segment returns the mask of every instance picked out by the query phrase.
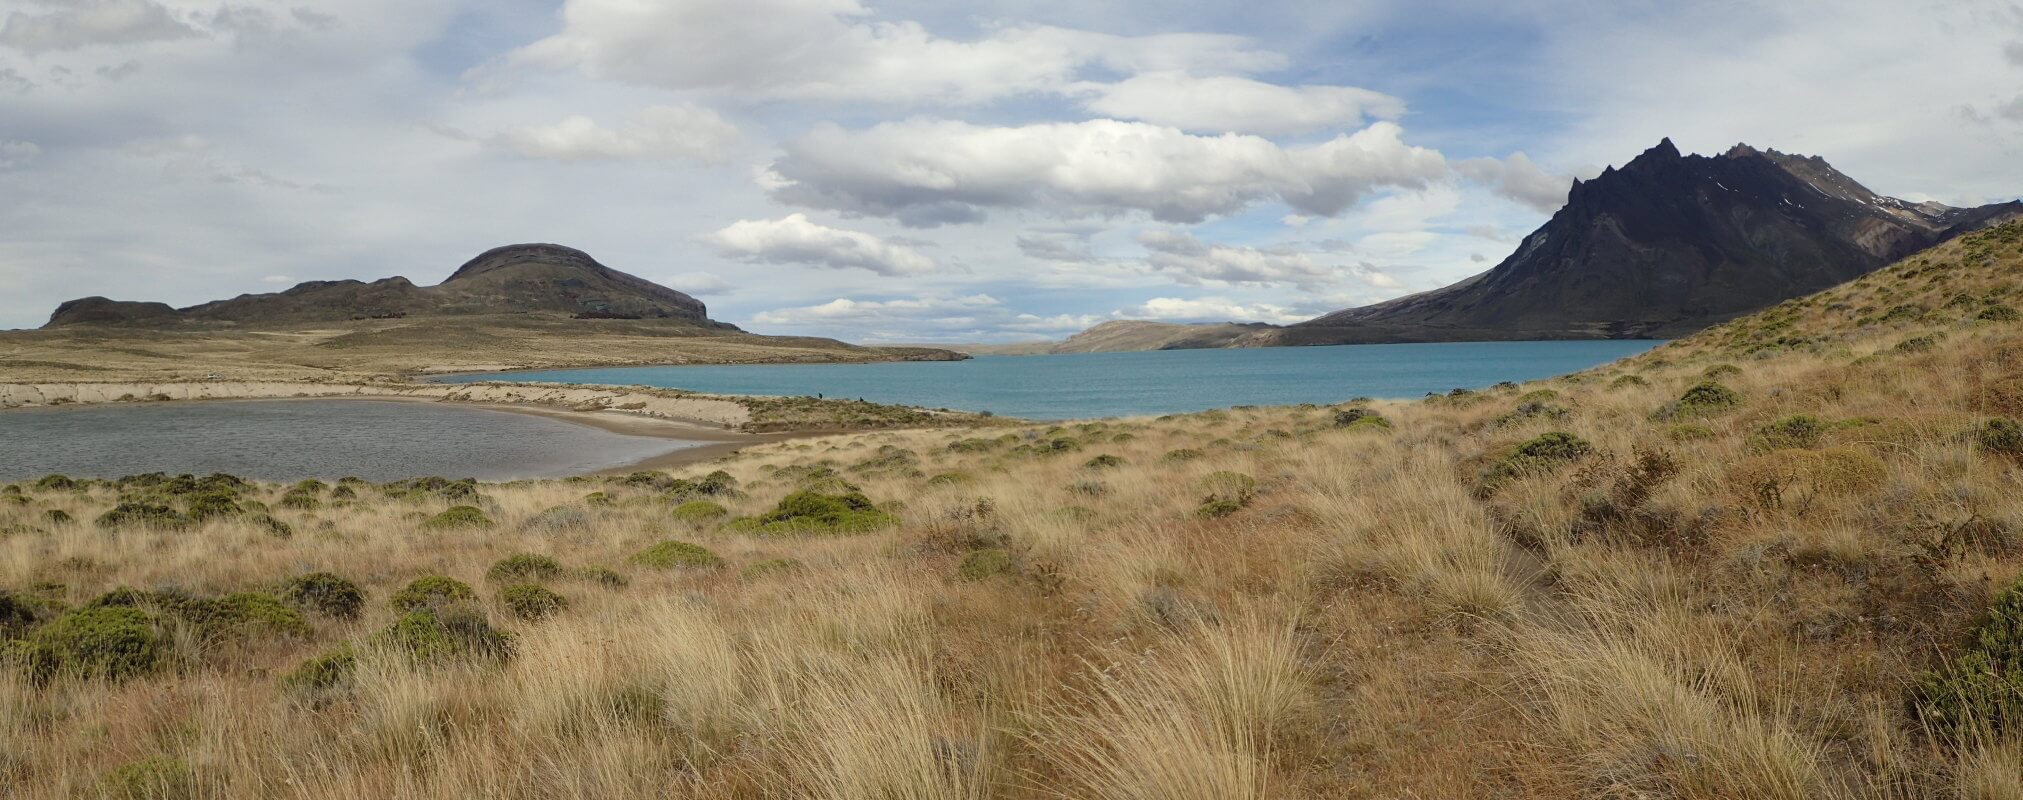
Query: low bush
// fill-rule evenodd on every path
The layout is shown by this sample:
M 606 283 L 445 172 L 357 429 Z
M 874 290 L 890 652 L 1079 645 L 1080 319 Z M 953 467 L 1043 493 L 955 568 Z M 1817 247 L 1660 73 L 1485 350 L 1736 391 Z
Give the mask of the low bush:
M 927 480 L 926 484 L 933 487 L 965 485 L 974 482 L 974 478 L 970 474 L 960 471 L 952 471 L 935 475 Z
M 729 511 L 722 505 L 712 501 L 698 499 L 681 503 L 672 510 L 671 516 L 678 521 L 702 523 L 729 517 Z
M 201 521 L 218 518 L 235 517 L 244 513 L 244 509 L 239 505 L 237 495 L 229 492 L 207 492 L 189 497 L 187 501 L 187 516 L 193 521 Z
M 1013 572 L 1016 568 L 1015 561 L 1009 550 L 1002 548 L 987 548 L 974 551 L 965 556 L 958 568 L 958 575 L 965 580 L 975 581 Z
M 1082 465 L 1086 469 L 1094 470 L 1113 469 L 1125 465 L 1125 460 L 1118 456 L 1110 454 L 1100 454 L 1089 459 Z
M 1983 737 L 1997 741 L 2007 732 L 2023 730 L 2023 580 L 2002 591 L 1959 653 L 1943 666 L 1924 675 L 1914 688 L 1912 702 L 1915 713 L 1932 729 L 1949 738 L 1959 740 Z
M 2002 304 L 1991 304 L 1976 315 L 1976 320 L 1995 322 L 2013 322 L 2023 318 L 2015 308 Z
M 493 527 L 494 523 L 482 510 L 474 506 L 458 505 L 449 508 L 431 517 L 421 524 L 423 528 L 433 530 L 442 530 L 468 528 L 484 529 Z
M 100 527 L 116 529 L 133 528 L 172 530 L 188 527 L 191 520 L 175 509 L 161 504 L 143 501 L 120 502 L 95 520 Z
M 48 509 L 44 515 L 45 521 L 52 525 L 61 526 L 73 524 L 75 520 L 68 512 L 62 509 Z
M 49 474 L 38 480 L 34 485 L 36 489 L 44 491 L 73 491 L 83 488 L 79 482 L 63 474 Z
M 1974 440 L 1985 452 L 2014 457 L 2023 458 L 2023 425 L 2014 420 L 1999 418 L 1986 421 L 1974 430 Z
M 499 593 L 499 600 L 515 617 L 531 621 L 545 618 L 566 609 L 568 602 L 563 596 L 538 584 L 523 583 L 504 586 Z
M 519 582 L 539 580 L 551 580 L 564 576 L 565 570 L 561 563 L 550 557 L 536 554 L 518 553 L 496 561 L 487 571 L 486 579 L 495 582 Z
M 1391 425 L 1388 420 L 1373 410 L 1360 407 L 1338 410 L 1333 417 L 1333 425 L 1338 428 L 1370 428 L 1389 429 Z
M 587 566 L 577 570 L 574 576 L 578 579 L 595 583 L 606 588 L 614 589 L 623 588 L 628 585 L 628 581 L 624 575 L 610 568 L 601 566 Z
M 331 572 L 319 571 L 296 576 L 283 583 L 280 589 L 281 596 L 295 606 L 308 609 L 325 616 L 340 619 L 357 619 L 362 611 L 364 603 L 363 593 L 356 584 Z
M 1819 418 L 1809 415 L 1799 414 L 1782 418 L 1759 428 L 1752 439 L 1754 445 L 1761 449 L 1770 450 L 1791 448 L 1810 449 L 1818 446 L 1830 426 Z
M 439 575 L 430 575 L 417 578 L 389 598 L 389 606 L 397 611 L 408 612 L 438 608 L 474 600 L 476 596 L 469 585 L 455 579 Z
M 775 574 L 781 574 L 799 572 L 806 568 L 800 560 L 789 558 L 773 558 L 753 562 L 745 566 L 740 572 L 740 576 L 746 579 L 753 579 Z
M 320 699 L 339 690 L 349 683 L 357 665 L 357 656 L 348 646 L 306 660 L 281 678 L 281 685 L 286 689 L 307 695 L 312 699 Z
M 1637 388 L 1645 387 L 1650 385 L 1647 380 L 1636 374 L 1625 374 L 1614 379 L 1608 384 L 1608 388 L 1612 389 Z
M 630 560 L 639 565 L 657 569 L 688 568 L 714 568 L 723 565 L 723 559 L 707 548 L 692 543 L 675 540 L 668 540 L 656 544 L 633 555 Z
M 1556 431 L 1543 434 L 1519 444 L 1486 471 L 1482 479 L 1485 486 L 1491 486 L 1528 474 L 1546 471 L 1566 463 L 1578 460 L 1593 452 L 1592 444 L 1570 433 Z
M 785 496 L 773 510 L 762 515 L 734 520 L 728 525 L 730 529 L 769 535 L 792 534 L 837 534 L 867 532 L 895 524 L 898 518 L 880 509 L 862 493 L 852 491 L 840 494 L 826 494 L 811 490 L 800 490 Z
M 25 642 L 26 666 L 31 676 L 39 680 L 46 680 L 60 673 L 69 673 L 91 678 L 119 680 L 150 673 L 166 663 L 171 651 L 171 642 L 151 614 L 139 608 L 127 606 L 88 606 L 67 612 L 32 632 Z
M 400 499 L 417 500 L 437 499 L 454 502 L 478 499 L 477 482 L 471 479 L 454 480 L 433 476 L 429 476 L 388 483 L 381 488 L 388 497 Z
M 1687 418 L 1717 414 L 1741 405 L 1742 397 L 1738 392 L 1710 379 L 1695 385 L 1684 392 L 1680 398 L 1660 409 L 1656 416 L 1660 419 Z
M 513 636 L 493 627 L 482 612 L 468 606 L 454 605 L 436 609 L 423 609 L 410 611 L 370 639 L 373 645 L 402 654 L 418 662 L 442 662 L 455 659 L 504 659 L 512 654 Z
M 1189 448 L 1181 448 L 1168 451 L 1160 458 L 1163 463 L 1182 463 L 1199 459 L 1205 457 L 1206 453 L 1202 450 Z

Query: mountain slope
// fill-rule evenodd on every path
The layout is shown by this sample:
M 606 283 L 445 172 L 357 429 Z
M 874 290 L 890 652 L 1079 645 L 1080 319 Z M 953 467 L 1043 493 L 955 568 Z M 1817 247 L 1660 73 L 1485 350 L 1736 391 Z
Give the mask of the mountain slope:
M 1449 287 L 1337 313 L 1252 338 L 1251 345 L 1411 340 L 1671 337 L 1850 280 L 1918 250 L 2023 212 L 2023 202 L 1962 209 L 1931 203 L 1916 204 L 1875 194 L 1820 159 L 1737 146 L 1721 156 L 1682 155 L 1668 138 L 1624 166 L 1573 186 L 1566 205 L 1495 268 Z
M 545 312 L 604 318 L 679 320 L 710 327 L 730 327 L 708 319 L 706 306 L 694 297 L 603 265 L 581 250 L 550 244 L 519 244 L 490 249 L 463 265 L 439 285 L 421 288 L 402 276 L 367 282 L 354 280 L 306 282 L 279 293 L 251 294 L 174 310 L 160 304 L 130 303 L 91 297 L 61 305 L 45 328 L 82 324 L 154 326 L 179 322 L 224 322 L 252 325 L 431 315 L 519 314 Z

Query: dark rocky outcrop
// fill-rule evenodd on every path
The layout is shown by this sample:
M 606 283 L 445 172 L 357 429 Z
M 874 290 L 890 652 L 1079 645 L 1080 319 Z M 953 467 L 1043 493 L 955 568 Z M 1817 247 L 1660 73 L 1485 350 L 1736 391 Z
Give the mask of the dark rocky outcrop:
M 474 315 L 556 313 L 591 319 L 670 319 L 715 328 L 732 327 L 708 319 L 706 306 L 694 297 L 605 266 L 580 250 L 552 244 L 520 244 L 491 249 L 472 259 L 437 286 L 420 287 L 401 276 L 366 282 L 354 280 L 306 282 L 279 293 L 249 294 L 177 310 L 164 304 L 114 301 L 96 297 L 70 301 L 59 307 L 45 328 L 79 325 L 114 325 L 145 327 L 176 324 L 227 323 L 249 326 L 431 315 Z

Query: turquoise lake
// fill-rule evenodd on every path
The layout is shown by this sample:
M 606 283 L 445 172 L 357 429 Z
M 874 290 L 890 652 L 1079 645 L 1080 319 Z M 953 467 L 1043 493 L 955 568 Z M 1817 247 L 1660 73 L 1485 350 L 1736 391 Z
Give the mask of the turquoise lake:
M 438 381 L 462 383 L 496 380 L 654 386 L 723 394 L 829 397 L 993 413 L 1006 416 L 1048 420 L 1164 414 L 1233 406 L 1340 402 L 1354 397 L 1411 398 L 1458 388 L 1483 388 L 1500 382 L 1533 380 L 1579 371 L 1657 347 L 1659 340 L 1602 340 L 1371 345 L 1020 356 L 985 356 L 958 362 L 912 362 L 836 365 L 757 365 L 601 368 L 447 376 Z

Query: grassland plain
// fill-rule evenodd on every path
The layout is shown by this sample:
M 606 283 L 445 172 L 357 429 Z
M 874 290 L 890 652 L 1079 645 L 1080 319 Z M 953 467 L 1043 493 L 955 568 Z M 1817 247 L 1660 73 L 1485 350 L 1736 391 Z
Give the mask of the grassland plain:
M 19 797 L 1087 798 L 2023 798 L 2023 322 L 2023 226 L 2010 224 L 1952 242 L 1848 285 L 1716 328 L 1636 358 L 1550 381 L 1394 403 L 1262 408 L 1084 424 L 869 432 L 770 444 L 715 464 L 615 478 L 477 485 L 452 481 L 282 486 L 156 475 L 115 483 L 49 478 L 0 495 L 0 612 L 10 666 L 0 678 L 0 781 Z

